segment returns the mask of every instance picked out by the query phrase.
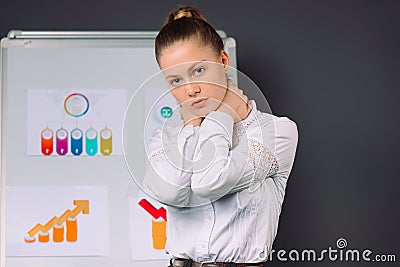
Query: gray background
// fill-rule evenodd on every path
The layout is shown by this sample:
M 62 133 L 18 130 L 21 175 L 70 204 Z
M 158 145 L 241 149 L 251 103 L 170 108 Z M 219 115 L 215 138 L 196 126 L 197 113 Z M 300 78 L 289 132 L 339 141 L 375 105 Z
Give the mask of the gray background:
M 399 133 L 400 96 L 398 71 L 400 67 L 400 39 L 399 35 L 400 17 L 400 1 L 205 1 L 139 1 L 117 0 L 104 2 L 92 0 L 49 1 L 3 0 L 0 7 L 0 36 L 4 37 L 11 29 L 32 30 L 159 30 L 168 12 L 180 4 L 191 4 L 200 8 L 214 27 L 223 30 L 237 41 L 238 68 L 252 78 L 260 87 L 268 100 L 274 114 L 289 117 L 297 123 L 299 132 L 299 143 L 295 162 L 288 185 L 277 237 L 274 246 L 275 250 L 336 248 L 336 240 L 340 237 L 347 239 L 349 248 L 362 250 L 368 248 L 376 253 L 393 254 L 400 260 L 399 201 L 397 194 L 400 184 L 397 173 L 400 146 Z M 341 265 L 360 266 L 365 264 L 326 261 L 326 265 Z M 298 263 L 281 263 L 275 259 L 271 266 L 293 265 Z M 310 263 L 299 263 L 305 266 Z

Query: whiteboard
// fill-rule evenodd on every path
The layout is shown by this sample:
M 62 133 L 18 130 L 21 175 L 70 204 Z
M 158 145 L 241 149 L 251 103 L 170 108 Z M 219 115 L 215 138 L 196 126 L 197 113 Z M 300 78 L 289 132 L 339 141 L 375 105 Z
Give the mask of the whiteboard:
M 161 206 L 141 193 L 131 176 L 125 163 L 123 147 L 123 127 L 124 113 L 132 96 L 144 98 L 136 105 L 138 125 L 142 125 L 146 116 L 145 95 L 136 94 L 141 84 L 159 71 L 154 55 L 154 40 L 157 32 L 38 32 L 12 31 L 1 42 L 1 186 L 0 267 L 35 266 L 166 266 L 168 256 L 162 251 L 162 238 L 156 240 L 151 234 L 153 227 L 163 227 L 162 218 L 152 218 L 144 206 L 149 205 L 161 210 Z M 231 60 L 231 67 L 236 67 L 235 41 L 219 31 Z M 137 172 L 144 173 L 144 158 L 139 157 L 136 162 Z M 132 129 L 125 130 L 139 133 L 130 138 L 143 141 L 143 135 Z

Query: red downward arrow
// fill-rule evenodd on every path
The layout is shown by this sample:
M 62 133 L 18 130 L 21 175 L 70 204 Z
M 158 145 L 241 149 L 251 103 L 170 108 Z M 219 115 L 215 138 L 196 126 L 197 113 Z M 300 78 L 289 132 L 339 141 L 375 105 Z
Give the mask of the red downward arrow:
M 161 217 L 166 221 L 167 221 L 166 210 L 162 207 L 158 209 L 157 209 L 150 203 L 145 199 L 141 199 L 138 204 L 150 214 L 150 215 L 156 219 L 157 219 Z

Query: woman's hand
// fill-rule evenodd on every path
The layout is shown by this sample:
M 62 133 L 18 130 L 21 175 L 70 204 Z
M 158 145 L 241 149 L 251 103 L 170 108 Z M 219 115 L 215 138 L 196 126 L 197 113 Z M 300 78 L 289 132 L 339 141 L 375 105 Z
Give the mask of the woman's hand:
M 251 111 L 251 107 L 248 100 L 247 96 L 243 94 L 243 90 L 239 89 L 230 78 L 227 82 L 228 89 L 220 105 L 216 111 L 220 111 L 226 113 L 232 117 L 235 123 L 240 121 L 246 118 Z
M 193 125 L 194 127 L 196 126 L 200 126 L 204 118 L 203 117 L 199 117 L 196 115 L 190 112 L 184 105 L 180 105 L 180 108 L 179 108 L 182 118 L 184 121 L 184 125 Z

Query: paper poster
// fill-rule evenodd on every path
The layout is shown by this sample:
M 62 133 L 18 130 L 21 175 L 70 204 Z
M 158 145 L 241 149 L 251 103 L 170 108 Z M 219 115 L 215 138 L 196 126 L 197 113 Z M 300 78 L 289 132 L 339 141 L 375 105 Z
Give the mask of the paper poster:
M 129 205 L 131 245 L 131 258 L 133 261 L 150 260 L 158 260 L 169 259 L 169 255 L 165 251 L 167 236 L 166 232 L 167 216 L 165 207 L 158 202 L 149 198 L 144 194 L 128 194 Z
M 99 256 L 108 254 L 108 195 L 106 186 L 14 186 L 7 187 L 6 216 L 6 256 L 12 257 L 27 256 Z
M 29 89 L 27 97 L 27 156 L 50 156 L 57 157 L 70 156 L 74 157 L 91 156 L 110 156 L 123 154 L 122 141 L 122 133 L 123 121 L 127 105 L 127 90 L 123 89 L 103 89 L 99 90 L 91 89 L 73 89 L 69 90 L 65 89 Z

